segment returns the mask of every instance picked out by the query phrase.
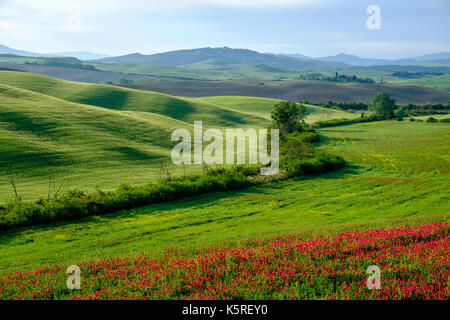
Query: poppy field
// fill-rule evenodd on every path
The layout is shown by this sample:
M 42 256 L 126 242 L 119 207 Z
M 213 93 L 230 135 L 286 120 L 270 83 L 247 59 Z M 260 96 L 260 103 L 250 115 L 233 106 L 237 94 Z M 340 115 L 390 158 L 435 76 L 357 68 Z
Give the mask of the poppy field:
M 450 299 L 449 280 L 450 273 L 449 238 L 450 224 L 444 221 L 414 225 L 407 225 L 386 229 L 371 229 L 363 231 L 350 231 L 327 236 L 285 235 L 273 238 L 247 240 L 234 247 L 223 245 L 188 250 L 168 249 L 158 257 L 143 254 L 121 258 L 109 258 L 79 264 L 81 275 L 80 289 L 68 290 L 66 284 L 69 276 L 66 272 L 68 265 L 60 265 L 41 268 L 34 271 L 7 273 L 0 278 L 0 299 L 429 299 L 446 300 Z M 369 289 L 367 268 L 372 265 L 378 266 L 380 270 L 380 288 Z

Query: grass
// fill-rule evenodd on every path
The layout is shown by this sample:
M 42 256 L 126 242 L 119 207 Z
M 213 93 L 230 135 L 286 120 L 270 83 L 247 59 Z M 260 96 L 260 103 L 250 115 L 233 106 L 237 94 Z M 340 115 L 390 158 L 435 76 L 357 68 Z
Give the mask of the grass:
M 175 129 L 184 128 L 191 130 L 194 120 L 202 120 L 205 126 L 212 126 L 222 128 L 233 126 L 246 127 L 257 127 L 266 126 L 270 121 L 247 113 L 243 113 L 205 102 L 200 102 L 157 93 L 120 88 L 111 86 L 75 83 L 27 73 L 7 72 L 0 72 L 0 167 L 7 169 L 0 172 L 0 203 L 13 196 L 8 180 L 11 174 L 15 176 L 18 191 L 22 194 L 25 200 L 35 199 L 41 196 L 46 196 L 50 179 L 54 179 L 58 183 L 66 183 L 72 188 L 78 188 L 89 191 L 99 188 L 106 190 L 115 189 L 120 183 L 143 184 L 157 177 L 156 168 L 161 161 L 169 159 L 171 150 L 175 143 L 170 140 L 170 135 Z M 195 172 L 200 168 L 194 167 L 188 169 Z M 175 173 L 181 173 L 184 169 L 178 168 Z
M 52 264 L 71 264 L 108 257 L 127 256 L 143 252 L 154 255 L 166 247 L 194 247 L 211 245 L 228 241 L 232 244 L 248 238 L 301 232 L 328 233 L 350 229 L 363 229 L 429 221 L 446 220 L 450 211 L 448 188 L 448 172 L 450 160 L 448 149 L 450 125 L 439 123 L 435 124 L 386 121 L 320 129 L 320 133 L 326 138 L 319 147 L 344 155 L 353 165 L 341 171 L 313 178 L 299 178 L 239 191 L 213 194 L 121 212 L 99 217 L 90 217 L 70 223 L 56 223 L 52 225 L 20 229 L 0 235 L 0 271 L 30 270 Z
M 66 81 L 30 73 L 4 71 L 0 71 L 0 84 L 16 87 L 71 102 L 121 111 L 148 112 L 186 122 L 191 124 L 196 120 L 202 120 L 205 124 L 217 127 L 224 127 L 232 125 L 249 126 L 261 126 L 266 124 L 265 119 L 249 114 L 243 114 L 239 112 L 205 102 L 192 100 L 187 98 L 176 97 L 160 93 L 122 88 L 114 86 L 81 83 Z
M 162 160 L 168 160 L 174 143 L 170 141 L 170 135 L 177 127 L 191 130 L 194 120 L 202 120 L 205 128 L 250 127 L 267 127 L 270 123 L 270 111 L 278 100 L 248 97 L 220 97 L 200 99 L 176 97 L 159 93 L 121 88 L 115 86 L 75 83 L 29 73 L 0 71 L 0 166 L 7 169 L 0 171 L 0 204 L 13 197 L 13 190 L 9 183 L 9 177 L 13 174 L 18 191 L 26 201 L 47 196 L 50 179 L 54 185 L 60 184 L 90 192 L 96 189 L 111 190 L 126 182 L 135 185 L 141 185 L 158 178 L 157 167 Z M 350 116 L 354 114 L 310 106 L 310 119 Z M 201 168 L 194 166 L 187 169 L 191 172 L 198 172 Z M 175 174 L 185 173 L 183 169 L 176 167 Z
M 77 265 L 80 269 L 80 290 L 70 290 L 66 288 L 67 266 L 61 265 L 41 268 L 35 271 L 21 273 L 15 272 L 0 278 L 0 299 L 87 299 L 127 299 L 228 299 L 232 300 L 253 299 L 325 299 L 387 299 L 448 300 L 448 253 L 450 224 L 443 222 L 385 229 L 346 232 L 330 237 L 316 236 L 308 240 L 301 235 L 287 235 L 270 239 L 242 241 L 238 247 L 220 247 L 198 248 L 193 251 L 174 249 L 168 250 L 160 257 L 141 255 L 87 262 Z M 379 282 L 367 279 L 366 269 L 375 266 L 380 272 Z M 367 290 L 368 283 L 379 286 L 378 290 Z
M 270 119 L 270 115 L 273 109 L 273 106 L 281 100 L 276 99 L 241 96 L 214 96 L 212 97 L 207 97 L 197 98 L 196 100 L 209 102 L 242 112 L 253 114 L 266 119 Z M 323 120 L 328 120 L 338 118 L 354 118 L 360 116 L 360 112 L 353 113 L 339 110 L 329 109 L 311 105 L 305 105 L 308 112 L 309 113 L 305 120 L 306 122 L 311 123 Z
M 395 77 L 391 77 L 391 79 L 389 79 L 389 83 L 397 83 L 415 85 L 419 85 L 437 89 L 445 90 L 450 91 L 450 74 L 445 74 L 443 75 L 428 75 L 417 78 L 409 79 L 403 79 Z

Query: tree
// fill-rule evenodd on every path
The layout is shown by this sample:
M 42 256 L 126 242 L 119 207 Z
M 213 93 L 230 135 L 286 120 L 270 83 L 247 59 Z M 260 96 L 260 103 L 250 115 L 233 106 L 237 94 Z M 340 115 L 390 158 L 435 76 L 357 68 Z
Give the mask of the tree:
M 402 106 L 402 108 L 399 108 L 396 113 L 396 117 L 398 121 L 402 121 L 405 115 L 405 110 Z
M 373 112 L 378 116 L 384 119 L 388 119 L 393 117 L 393 112 L 395 108 L 395 100 L 391 98 L 388 94 L 381 92 L 379 92 L 373 96 L 372 100 L 369 104 L 368 109 Z
M 272 117 L 274 127 L 280 129 L 281 133 L 285 134 L 295 132 L 298 128 L 298 123 L 306 117 L 307 113 L 306 108 L 302 104 L 298 105 L 291 101 L 281 101 L 275 105 L 274 109 L 271 114 L 271 119 Z
M 121 85 L 128 84 L 132 84 L 133 82 L 133 80 L 125 78 L 121 77 L 123 78 L 121 78 L 118 80 L 118 84 L 123 84 Z

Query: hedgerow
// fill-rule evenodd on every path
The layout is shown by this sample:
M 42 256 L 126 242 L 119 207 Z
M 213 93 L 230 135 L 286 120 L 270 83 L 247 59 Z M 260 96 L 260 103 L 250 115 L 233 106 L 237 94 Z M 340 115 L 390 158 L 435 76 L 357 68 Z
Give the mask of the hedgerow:
M 358 123 L 362 123 L 369 122 L 378 121 L 382 120 L 379 117 L 375 116 L 371 116 L 367 117 L 364 117 L 351 119 L 345 118 L 328 120 L 320 121 L 314 123 L 314 127 L 317 128 L 329 127 L 343 125 Z

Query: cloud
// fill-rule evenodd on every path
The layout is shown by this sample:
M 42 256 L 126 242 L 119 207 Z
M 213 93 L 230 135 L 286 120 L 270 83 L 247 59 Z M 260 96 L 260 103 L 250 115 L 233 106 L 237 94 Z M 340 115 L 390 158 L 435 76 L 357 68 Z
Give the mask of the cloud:
M 285 7 L 293 7 L 317 5 L 330 0 L 167 0 L 163 1 L 159 0 L 130 0 L 126 1 L 120 0 L 80 0 L 76 1 L 68 0 L 11 0 L 7 1 L 0 1 L 0 7 L 14 8 L 30 8 L 37 11 L 50 13 L 53 12 L 60 12 L 69 6 L 77 5 L 83 10 L 114 11 L 118 12 L 123 11 L 162 10 L 183 8 L 187 8 L 195 6 L 210 7 L 256 8 Z
M 163 1 L 159 0 L 76 0 L 0 0 L 0 19 L 3 31 L 10 30 L 17 32 L 24 32 L 27 28 L 28 31 L 40 29 L 50 29 L 59 30 L 62 28 L 68 31 L 83 31 L 91 29 L 83 24 L 83 15 L 93 13 L 124 13 L 166 11 L 196 7 L 209 7 L 218 8 L 222 7 L 235 8 L 259 8 L 282 7 L 293 7 L 315 5 L 324 1 L 331 1 L 329 0 L 167 0 Z
M 207 4 L 212 6 L 235 7 L 261 7 L 265 8 L 268 7 L 295 7 L 308 5 L 314 5 L 324 1 L 314 0 L 193 0 L 192 2 L 196 3 Z

